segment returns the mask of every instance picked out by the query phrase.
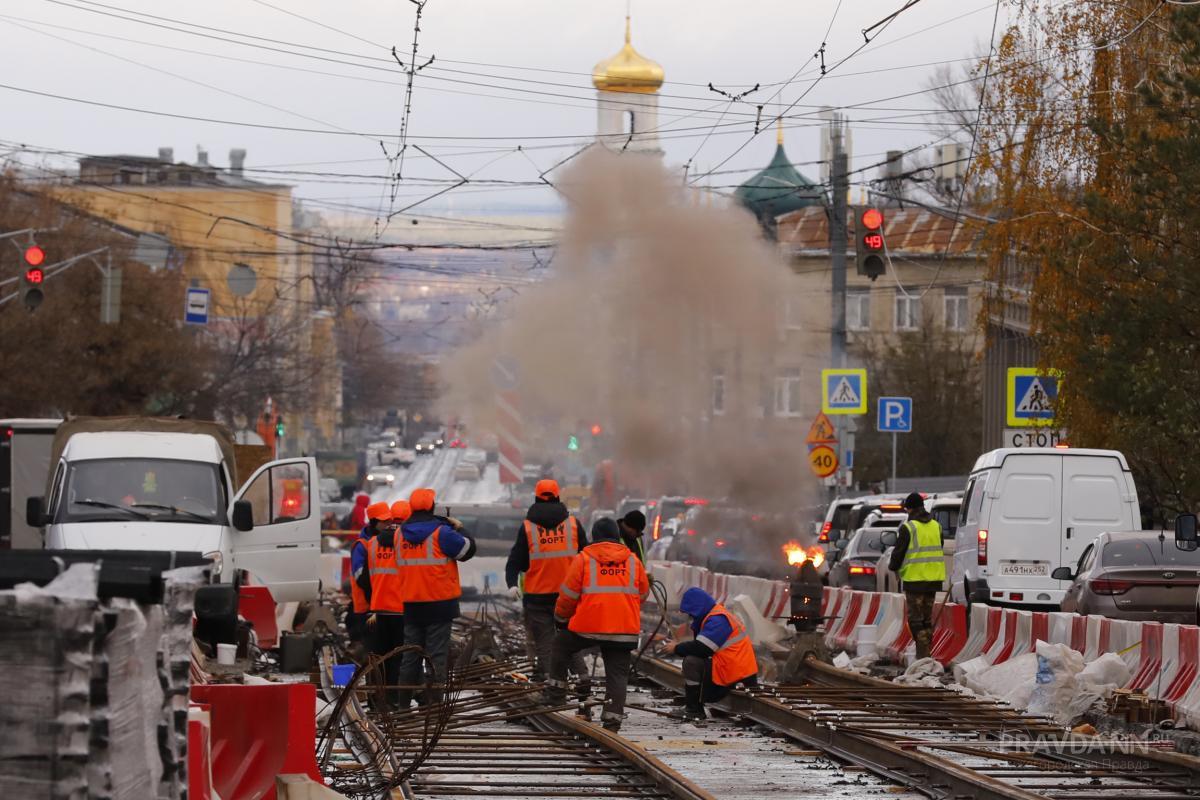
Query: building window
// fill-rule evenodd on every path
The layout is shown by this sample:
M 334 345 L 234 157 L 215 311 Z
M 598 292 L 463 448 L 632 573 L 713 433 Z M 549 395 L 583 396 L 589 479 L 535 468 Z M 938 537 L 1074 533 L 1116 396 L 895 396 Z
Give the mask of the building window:
M 788 369 L 780 372 L 775 379 L 775 417 L 796 417 L 802 415 L 801 381 L 799 369 Z
M 895 296 L 895 308 L 894 329 L 898 331 L 913 331 L 919 328 L 921 317 L 921 300 L 919 295 L 905 295 L 898 289 Z
M 725 391 L 725 377 L 723 373 L 717 371 L 712 378 L 712 412 L 714 416 L 724 415 L 726 406 Z
M 946 288 L 944 297 L 945 329 L 953 331 L 965 331 L 968 327 L 968 294 L 966 288 Z
M 848 330 L 855 331 L 866 331 L 870 329 L 870 292 L 866 290 L 852 291 L 847 293 L 846 306 L 846 325 Z

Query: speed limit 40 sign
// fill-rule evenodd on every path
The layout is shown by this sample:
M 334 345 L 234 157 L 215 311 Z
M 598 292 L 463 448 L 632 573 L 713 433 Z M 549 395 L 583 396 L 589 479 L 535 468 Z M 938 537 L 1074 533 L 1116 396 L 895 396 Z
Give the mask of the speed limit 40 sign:
M 821 445 L 812 449 L 809 453 L 810 466 L 815 475 L 820 478 L 827 478 L 836 472 L 838 465 L 838 457 L 836 451 L 829 446 Z

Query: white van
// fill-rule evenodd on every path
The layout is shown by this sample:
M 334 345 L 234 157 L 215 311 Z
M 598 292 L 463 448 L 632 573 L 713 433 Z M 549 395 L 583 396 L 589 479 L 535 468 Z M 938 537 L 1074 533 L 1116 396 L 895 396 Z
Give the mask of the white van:
M 84 550 L 167 550 L 202 553 L 214 561 L 214 576 L 223 584 L 235 585 L 246 572 L 269 589 L 276 602 L 317 599 L 320 591 L 320 537 L 316 463 L 314 458 L 289 459 L 262 464 L 238 490 L 231 439 L 214 423 L 177 420 L 96 419 L 64 423 L 55 441 L 57 452 L 47 498 L 33 497 L 27 503 L 28 524 L 44 528 L 47 549 Z
M 1057 448 L 1010 448 L 994 450 L 978 458 L 967 484 L 957 528 L 950 594 L 956 602 L 978 602 L 1020 606 L 1055 607 L 1060 604 L 1070 583 L 1049 577 L 1057 566 L 1076 564 L 1083 549 L 1103 531 L 1141 529 L 1140 509 L 1133 478 L 1124 456 L 1118 451 Z

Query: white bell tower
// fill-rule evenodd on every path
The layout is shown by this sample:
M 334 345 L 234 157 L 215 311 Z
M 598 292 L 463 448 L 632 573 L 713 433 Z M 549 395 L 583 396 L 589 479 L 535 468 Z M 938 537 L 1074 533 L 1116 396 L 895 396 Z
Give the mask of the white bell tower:
M 597 91 L 597 140 L 614 151 L 629 151 L 662 156 L 658 135 L 658 91 L 664 81 L 664 70 L 660 65 L 638 53 L 631 44 L 631 22 L 627 15 L 624 46 L 616 55 L 597 64 L 593 71 L 592 79 Z

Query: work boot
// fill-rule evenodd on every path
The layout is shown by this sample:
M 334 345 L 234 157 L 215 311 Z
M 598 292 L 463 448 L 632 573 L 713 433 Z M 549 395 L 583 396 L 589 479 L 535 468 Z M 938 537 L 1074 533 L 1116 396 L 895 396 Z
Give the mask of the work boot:
M 623 715 L 606 711 L 601 714 L 601 722 L 604 729 L 613 733 L 619 733 L 623 719 Z
M 588 705 L 584 702 L 580 702 L 575 711 L 575 716 L 583 720 L 590 722 L 592 721 L 592 707 Z
M 685 688 L 685 706 L 682 712 L 682 719 L 689 721 L 701 721 L 707 718 L 704 708 L 701 701 L 701 685 L 687 685 Z

